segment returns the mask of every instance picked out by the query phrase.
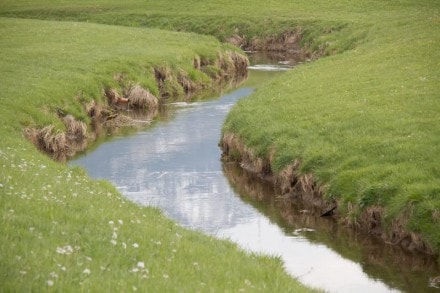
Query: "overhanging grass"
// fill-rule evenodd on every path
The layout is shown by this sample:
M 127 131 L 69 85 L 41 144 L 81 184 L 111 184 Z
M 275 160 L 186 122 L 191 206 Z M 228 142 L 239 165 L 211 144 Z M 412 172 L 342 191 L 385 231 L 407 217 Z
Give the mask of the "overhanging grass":
M 0 70 L 2 78 L 0 85 L 0 136 L 0 214 L 2 221 L 0 228 L 0 291 L 65 291 L 122 292 L 134 290 L 166 292 L 175 291 L 236 291 L 241 290 L 308 291 L 284 272 L 280 259 L 243 253 L 236 245 L 184 229 L 166 218 L 157 209 L 140 207 L 125 200 L 109 183 L 91 180 L 80 168 L 71 168 L 53 161 L 38 151 L 22 137 L 22 127 L 32 125 L 60 124 L 54 110 L 59 107 L 81 119 L 88 120 L 81 107 L 83 101 L 101 98 L 103 85 L 114 85 L 113 74 L 124 73 L 131 81 L 152 86 L 151 71 L 153 66 L 162 64 L 191 70 L 195 55 L 213 59 L 219 50 L 229 49 L 211 37 L 152 30 L 81 23 L 10 19 L 0 18 Z

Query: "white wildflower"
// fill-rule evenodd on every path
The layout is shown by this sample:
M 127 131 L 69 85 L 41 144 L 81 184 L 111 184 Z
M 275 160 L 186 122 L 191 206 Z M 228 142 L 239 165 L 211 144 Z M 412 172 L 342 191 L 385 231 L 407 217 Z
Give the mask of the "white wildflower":
M 114 221 L 110 220 L 108 223 L 111 225 L 115 224 L 114 223 Z
M 54 284 L 55 283 L 51 280 L 49 280 L 46 282 L 49 287 L 53 286 Z
M 112 237 L 112 239 L 117 239 L 117 233 L 115 232 L 113 232 Z
M 56 279 L 58 278 L 58 274 L 54 273 L 56 272 L 51 272 L 49 275 L 51 278 Z
M 169 275 L 167 274 L 163 274 L 163 278 L 166 279 L 170 278 L 169 277 Z
M 62 254 L 69 255 L 73 253 L 74 252 L 73 248 L 69 245 L 67 245 L 63 247 L 57 247 L 56 250 L 57 253 Z
M 87 269 L 84 269 L 82 273 L 88 275 L 92 274 L 91 273 L 90 269 L 86 268 Z
M 120 225 L 123 225 L 123 220 L 119 219 L 118 222 Z
M 116 245 L 117 243 L 118 242 L 114 239 L 113 238 L 110 242 L 111 244 Z
M 139 244 L 138 243 L 134 243 L 132 246 L 135 248 L 139 248 Z
M 143 268 L 141 269 L 145 268 L 145 266 L 144 262 L 138 262 L 137 265 L 138 268 Z
M 125 250 L 127 247 L 127 246 L 125 242 L 122 242 L 122 246 Z

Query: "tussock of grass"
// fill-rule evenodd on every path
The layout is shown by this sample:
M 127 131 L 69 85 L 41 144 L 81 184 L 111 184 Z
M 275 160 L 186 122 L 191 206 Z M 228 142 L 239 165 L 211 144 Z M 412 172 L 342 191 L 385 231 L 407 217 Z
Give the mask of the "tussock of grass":
M 129 100 L 129 105 L 133 105 L 137 108 L 156 109 L 158 108 L 159 102 L 157 98 L 148 91 L 144 89 L 138 85 L 137 85 L 133 87 L 132 87 L 128 93 L 127 97 Z

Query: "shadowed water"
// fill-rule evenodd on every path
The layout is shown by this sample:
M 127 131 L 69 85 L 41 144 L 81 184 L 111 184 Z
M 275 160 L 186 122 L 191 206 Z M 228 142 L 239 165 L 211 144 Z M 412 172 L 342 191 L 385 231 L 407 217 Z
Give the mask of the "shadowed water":
M 257 180 L 233 164 L 221 165 L 221 152 L 218 146 L 222 124 L 229 110 L 238 100 L 251 94 L 254 89 L 253 84 L 260 83 L 259 78 L 267 79 L 267 75 L 278 73 L 251 71 L 249 82 L 240 88 L 211 101 L 192 103 L 179 103 L 168 105 L 167 119 L 157 121 L 150 127 L 131 136 L 116 137 L 70 163 L 85 167 L 93 178 L 108 179 L 129 199 L 139 204 L 158 207 L 168 216 L 184 226 L 223 238 L 228 238 L 249 250 L 280 256 L 290 274 L 306 284 L 333 292 L 388 292 L 399 291 L 418 292 L 429 291 L 429 279 L 440 274 L 436 264 L 432 259 L 407 254 L 399 250 L 340 227 L 331 220 L 312 217 L 301 211 L 290 202 L 277 198 L 272 187 Z

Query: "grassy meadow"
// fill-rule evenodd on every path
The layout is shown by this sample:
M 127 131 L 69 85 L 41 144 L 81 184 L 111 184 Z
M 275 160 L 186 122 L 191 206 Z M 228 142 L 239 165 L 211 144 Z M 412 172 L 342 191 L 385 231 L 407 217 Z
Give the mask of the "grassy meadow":
M 236 245 L 184 229 L 165 217 L 157 209 L 139 207 L 123 198 L 110 183 L 91 180 L 83 170 L 58 163 L 40 152 L 23 137 L 22 129 L 29 126 L 40 127 L 54 123 L 61 132 L 64 126 L 56 114 L 57 107 L 88 123 L 89 119 L 83 108 L 83 104 L 93 99 L 103 103 L 102 90 L 105 86 L 120 87 L 114 78 L 114 74 L 124 74 L 130 82 L 139 83 L 157 94 L 157 85 L 154 79 L 153 66 L 164 65 L 187 70 L 196 79 L 208 78 L 194 70 L 193 60 L 197 56 L 213 60 L 221 52 L 233 49 L 220 43 L 213 37 L 151 29 L 85 23 L 6 18 L 0 18 L 0 70 L 2 78 L 0 85 L 0 136 L 0 214 L 2 221 L 0 228 L 0 292 L 53 291 L 63 292 L 80 291 L 105 292 L 150 291 L 160 292 L 233 291 L 246 290 L 309 291 L 285 273 L 279 259 L 246 253 L 238 249 Z
M 214 59 L 217 52 L 232 49 L 218 42 L 232 35 L 263 36 L 301 28 L 303 35 L 302 45 L 313 50 L 322 49 L 327 57 L 298 67 L 265 85 L 234 107 L 225 124 L 224 131 L 234 133 L 258 156 L 272 156 L 272 169 L 276 173 L 296 159 L 301 159 L 301 173 L 313 173 L 318 183 L 326 186 L 326 197 L 338 199 L 343 217 L 355 224 L 365 209 L 375 206 L 384 207 L 383 224 L 389 226 L 398 218 L 407 230 L 421 234 L 436 254 L 440 253 L 440 63 L 439 4 L 435 1 L 308 1 L 274 0 L 234 1 L 142 1 L 138 0 L 42 1 L 3 0 L 0 6 L 0 125 L 0 216 L 0 281 L 2 291 L 126 291 L 131 290 L 168 291 L 251 291 L 296 292 L 306 290 L 284 273 L 278 259 L 240 253 L 235 245 L 183 229 L 166 219 L 155 209 L 138 207 L 126 201 L 109 183 L 91 180 L 82 170 L 56 163 L 36 150 L 22 135 L 23 127 L 53 124 L 63 128 L 55 112 L 57 106 L 84 121 L 88 120 L 81 103 L 102 99 L 102 87 L 115 85 L 114 74 L 121 74 L 157 93 L 151 68 L 161 64 L 191 70 L 195 55 Z

